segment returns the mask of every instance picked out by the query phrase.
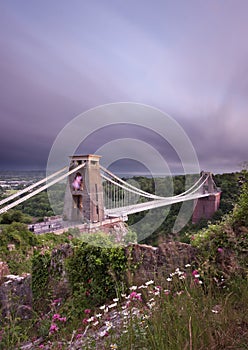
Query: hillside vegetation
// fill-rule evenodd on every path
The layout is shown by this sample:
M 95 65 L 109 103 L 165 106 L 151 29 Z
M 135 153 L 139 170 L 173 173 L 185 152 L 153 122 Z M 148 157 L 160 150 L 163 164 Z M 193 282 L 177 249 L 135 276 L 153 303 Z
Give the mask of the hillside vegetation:
M 17 270 L 22 272 L 21 264 L 17 264 L 18 256 L 13 254 L 19 254 L 27 269 L 32 270 L 34 302 L 34 317 L 30 320 L 19 320 L 14 314 L 1 321 L 1 338 L 0 349 L 18 349 L 25 340 L 38 341 L 29 349 L 104 349 L 141 350 L 208 349 L 217 350 L 221 349 L 242 350 L 248 348 L 248 295 L 247 288 L 248 266 L 248 185 L 245 181 L 247 173 L 243 173 L 242 188 L 238 181 L 232 196 L 236 193 L 237 203 L 226 195 L 226 205 L 229 212 L 220 219 L 199 230 L 191 229 L 183 234 L 196 250 L 196 258 L 183 266 L 175 266 L 174 272 L 154 274 L 154 278 L 141 284 L 131 278 L 136 268 L 124 254 L 124 248 L 116 246 L 103 234 L 99 234 L 98 241 L 105 240 L 104 249 L 73 237 L 73 232 L 57 237 L 51 234 L 35 236 L 27 230 L 25 225 L 20 222 L 2 225 L 0 236 L 1 242 L 1 258 L 7 260 L 13 273 Z M 61 284 L 64 274 L 60 271 L 65 271 L 69 278 L 68 285 Z M 61 248 L 65 260 L 56 259 Z M 15 244 L 15 253 L 9 251 L 8 244 Z M 240 180 L 239 175 L 235 175 L 236 181 Z M 55 246 L 61 247 L 52 251 Z M 68 253 L 63 253 L 65 248 Z

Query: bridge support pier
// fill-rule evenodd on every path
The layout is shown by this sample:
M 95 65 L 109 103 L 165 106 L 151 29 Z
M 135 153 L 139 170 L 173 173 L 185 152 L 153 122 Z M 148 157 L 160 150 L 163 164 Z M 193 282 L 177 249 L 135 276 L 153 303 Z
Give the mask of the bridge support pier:
M 100 156 L 94 155 L 77 155 L 75 156 L 71 156 L 70 166 L 70 170 L 82 164 L 86 164 L 82 168 L 69 176 L 66 189 L 63 215 L 66 220 L 73 222 L 84 222 L 89 224 L 104 221 L 104 209 L 102 181 L 100 173 L 100 167 L 99 162 Z
M 210 219 L 219 208 L 220 202 L 221 192 L 217 192 L 212 194 L 207 197 L 202 198 L 195 200 L 195 206 L 192 217 L 192 223 L 194 224 L 198 222 L 202 219 Z

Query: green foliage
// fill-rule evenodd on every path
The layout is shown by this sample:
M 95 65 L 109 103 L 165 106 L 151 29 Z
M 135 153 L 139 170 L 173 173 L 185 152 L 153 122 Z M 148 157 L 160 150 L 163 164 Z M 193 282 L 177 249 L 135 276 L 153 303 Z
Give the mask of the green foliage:
M 0 259 L 8 264 L 11 273 L 16 274 L 20 274 L 24 272 L 30 272 L 32 263 L 31 261 L 34 250 L 40 250 L 44 248 L 51 249 L 57 245 L 61 243 L 69 242 L 67 234 L 57 235 L 50 233 L 40 235 L 36 235 L 28 230 L 26 225 L 22 223 L 14 222 L 10 224 L 2 226 L 0 233 Z
M 123 248 L 119 247 L 101 247 L 83 242 L 79 246 L 75 247 L 73 256 L 67 259 L 66 267 L 73 296 L 73 312 L 79 315 L 82 315 L 85 308 L 103 303 L 105 300 L 113 297 L 120 292 L 124 282 L 124 272 L 126 268 L 126 259 Z
M 13 222 L 29 223 L 33 222 L 31 216 L 25 214 L 18 210 L 11 210 L 5 213 L 0 216 L 0 224 L 10 224 Z
M 211 275 L 230 277 L 237 272 L 246 275 L 248 274 L 247 258 L 248 246 L 248 195 L 248 187 L 246 183 L 243 186 L 241 195 L 237 204 L 232 213 L 222 218 L 222 221 L 218 223 L 210 225 L 191 236 L 191 244 L 198 248 L 199 252 L 198 256 L 206 273 L 211 273 Z
M 235 223 L 235 225 L 241 225 L 248 226 L 248 183 L 245 183 L 243 186 L 242 192 L 239 198 L 238 204 L 237 205 L 234 210 L 233 217 L 233 219 Z
M 32 289 L 34 305 L 34 308 L 40 311 L 43 310 L 47 311 L 50 300 L 51 293 L 48 287 L 49 277 L 49 270 L 51 259 L 51 254 L 48 252 L 42 254 L 36 253 L 34 254 L 32 260 Z
M 36 236 L 28 230 L 25 224 L 15 222 L 9 225 L 6 225 L 1 229 L 0 234 L 0 259 L 8 264 L 11 273 L 16 274 L 20 274 L 23 272 L 29 272 L 31 267 L 31 262 L 29 258 L 31 254 L 32 256 L 33 247 L 38 244 L 38 240 Z
M 133 231 L 130 229 L 128 229 L 128 231 L 126 235 L 124 237 L 124 242 L 125 244 L 132 243 L 137 243 L 137 233 Z

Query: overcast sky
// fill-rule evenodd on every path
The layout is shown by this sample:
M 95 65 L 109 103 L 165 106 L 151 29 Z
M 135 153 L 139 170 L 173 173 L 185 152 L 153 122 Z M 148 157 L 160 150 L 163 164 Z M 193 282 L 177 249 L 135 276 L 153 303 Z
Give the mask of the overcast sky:
M 49 151 L 57 135 L 64 126 L 82 112 L 102 104 L 124 101 L 143 103 L 156 107 L 169 114 L 185 129 L 196 151 L 201 168 L 215 172 L 227 172 L 239 169 L 239 163 L 248 159 L 247 115 L 248 107 L 248 0 L 157 0 L 153 1 L 139 0 L 74 0 L 70 1 L 50 0 L 0 0 L 0 169 L 45 169 Z M 117 130 L 106 128 L 106 135 L 99 136 L 102 140 L 114 138 L 113 133 Z M 84 150 L 90 153 L 96 150 L 93 137 Z M 128 134 L 137 137 L 140 132 L 133 130 Z M 146 132 L 140 138 L 145 140 Z

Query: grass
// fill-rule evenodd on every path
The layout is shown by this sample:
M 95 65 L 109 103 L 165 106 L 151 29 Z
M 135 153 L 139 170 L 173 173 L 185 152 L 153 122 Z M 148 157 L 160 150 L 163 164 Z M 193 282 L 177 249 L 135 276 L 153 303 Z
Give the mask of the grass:
M 39 316 L 30 328 L 29 337 L 34 336 L 40 340 L 31 349 L 69 349 L 73 348 L 93 350 L 110 349 L 135 350 L 202 350 L 206 349 L 215 350 L 219 349 L 242 350 L 248 349 L 248 318 L 247 307 L 248 303 L 247 280 L 238 277 L 219 287 L 214 280 L 206 285 L 204 280 L 196 270 L 192 271 L 190 266 L 186 265 L 183 269 L 177 269 L 166 278 L 156 281 L 148 281 L 143 285 L 130 287 L 128 292 L 94 310 L 86 309 L 85 316 L 80 319 L 65 315 L 66 306 L 59 300 L 52 301 L 51 310 L 48 314 Z M 3 350 L 7 344 L 8 349 L 17 349 L 19 344 L 28 336 L 27 332 L 21 337 L 21 323 L 14 319 L 1 332 Z

